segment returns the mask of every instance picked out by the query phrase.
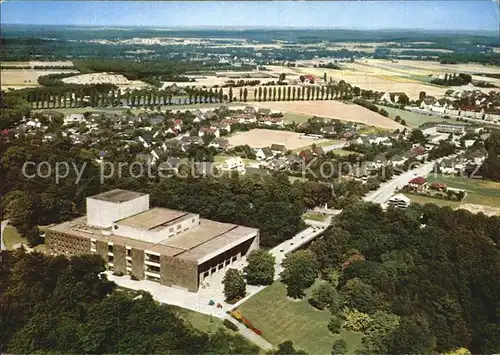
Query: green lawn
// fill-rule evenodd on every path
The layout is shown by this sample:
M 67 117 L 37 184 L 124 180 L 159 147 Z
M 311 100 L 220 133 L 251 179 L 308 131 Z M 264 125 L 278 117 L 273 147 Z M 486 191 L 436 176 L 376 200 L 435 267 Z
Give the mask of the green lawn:
M 454 119 L 445 119 L 440 117 L 434 116 L 425 115 L 420 113 L 412 112 L 396 108 L 389 107 L 383 106 L 377 106 L 381 109 L 386 110 L 389 114 L 389 118 L 394 120 L 396 116 L 400 115 L 399 116 L 406 121 L 407 125 L 413 127 L 417 127 L 427 122 L 440 123 L 445 122 L 459 125 L 468 124 L 463 121 L 457 121 Z
M 500 199 L 500 183 L 486 180 L 476 179 L 472 179 L 463 177 L 447 175 L 434 175 L 430 174 L 427 178 L 428 183 L 439 182 L 446 184 L 448 187 L 461 189 L 481 195 L 499 197 Z
M 197 329 L 203 332 L 216 332 L 220 328 L 228 329 L 223 326 L 222 320 L 218 318 L 193 311 L 179 307 L 175 306 L 170 306 L 175 313 L 176 313 L 183 319 L 194 326 Z
M 218 164 L 222 164 L 223 163 L 227 160 L 236 156 L 221 155 L 217 155 L 215 156 L 214 157 L 214 163 Z M 256 160 L 244 158 L 242 158 L 243 163 L 246 164 L 255 164 L 259 162 Z
M 500 183 L 478 179 L 471 179 L 457 176 L 441 175 L 430 175 L 427 179 L 428 183 L 437 182 L 445 183 L 448 187 L 466 190 L 468 193 L 463 203 L 467 203 L 495 207 L 500 207 Z
M 312 116 L 295 113 L 289 112 L 285 112 L 284 115 L 284 121 L 286 124 L 290 124 L 294 122 L 297 124 L 305 122 L 307 122 L 308 119 L 312 117 Z
M 447 200 L 433 197 L 429 196 L 406 193 L 404 195 L 409 198 L 412 202 L 422 204 L 431 203 L 436 205 L 442 207 L 448 206 L 452 208 L 456 208 L 460 207 L 460 203 L 456 201 Z
M 304 213 L 302 216 L 303 219 L 307 219 L 315 221 L 323 222 L 327 217 L 326 215 L 323 215 L 315 213 Z
M 8 225 L 5 228 L 2 236 L 3 242 L 8 251 L 14 249 L 14 245 L 17 244 L 22 243 L 26 244 L 27 243 L 25 238 L 24 238 L 20 235 L 15 227 Z
M 362 153 L 354 152 L 356 151 L 351 151 L 343 149 L 336 149 L 332 151 L 332 153 L 341 156 L 345 156 L 353 154 L 356 155 L 363 155 Z
M 292 340 L 296 348 L 304 350 L 312 355 L 330 354 L 334 340 L 343 339 L 347 341 L 350 355 L 360 346 L 362 334 L 344 330 L 340 334 L 334 335 L 328 330 L 327 325 L 331 317 L 330 312 L 317 310 L 308 303 L 306 299 L 296 301 L 286 298 L 286 286 L 282 283 L 277 281 L 242 304 L 239 308 L 244 316 L 250 320 L 257 328 L 263 331 L 263 337 L 273 344 L 278 345 L 287 340 Z
M 500 208 L 500 197 L 492 196 L 488 196 L 480 194 L 474 193 L 468 193 L 464 200 L 464 204 L 465 203 L 480 205 L 492 207 Z

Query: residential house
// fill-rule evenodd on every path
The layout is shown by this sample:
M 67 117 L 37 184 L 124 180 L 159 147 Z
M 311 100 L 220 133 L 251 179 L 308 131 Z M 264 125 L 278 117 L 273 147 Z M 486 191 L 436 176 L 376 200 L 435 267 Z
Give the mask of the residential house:
M 264 116 L 259 119 L 259 123 L 264 125 L 271 126 L 283 127 L 284 125 L 284 123 L 283 118 L 279 117 Z
M 255 152 L 256 158 L 259 160 L 266 160 L 271 159 L 274 155 L 270 148 L 268 147 L 264 147 L 262 148 L 258 148 L 254 150 Z
M 233 170 L 244 171 L 245 169 L 245 165 L 241 157 L 232 157 L 228 159 L 221 165 L 221 169 L 228 170 Z
M 219 136 L 220 138 L 220 132 L 218 128 L 214 127 L 201 127 L 198 133 L 199 137 L 203 137 L 204 135 L 209 134 L 213 135 L 218 138 Z
M 207 146 L 212 147 L 213 147 L 219 150 L 226 150 L 228 149 L 230 145 L 228 140 L 224 138 L 220 137 L 218 138 L 216 138 Z
M 286 148 L 284 145 L 278 144 L 272 144 L 270 148 L 273 154 L 275 155 L 279 155 L 285 153 L 287 149 Z
M 243 111 L 244 111 L 245 114 L 250 114 L 255 116 L 256 112 L 255 108 L 251 106 L 246 106 Z
M 64 119 L 64 124 L 79 123 L 85 122 L 85 118 L 83 114 L 73 114 L 66 116 Z
M 420 176 L 418 176 L 409 181 L 408 186 L 409 186 L 414 189 L 418 190 L 422 190 L 426 188 L 427 184 L 427 182 L 425 178 Z

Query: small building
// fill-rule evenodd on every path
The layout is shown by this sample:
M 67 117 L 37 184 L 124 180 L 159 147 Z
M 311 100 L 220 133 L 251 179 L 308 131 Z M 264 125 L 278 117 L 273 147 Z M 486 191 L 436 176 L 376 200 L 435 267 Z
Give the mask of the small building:
M 390 206 L 393 206 L 399 208 L 406 208 L 410 205 L 411 201 L 409 198 L 402 194 L 398 194 L 393 196 L 388 200 L 387 204 Z
M 419 190 L 423 190 L 426 187 L 427 183 L 426 179 L 423 177 L 419 176 L 419 177 L 414 178 L 408 182 L 408 185 L 412 188 Z
M 465 129 L 464 126 L 460 125 L 442 124 L 438 124 L 440 125 L 437 125 L 436 129 L 438 133 L 446 133 L 459 134 L 463 134 L 465 133 Z

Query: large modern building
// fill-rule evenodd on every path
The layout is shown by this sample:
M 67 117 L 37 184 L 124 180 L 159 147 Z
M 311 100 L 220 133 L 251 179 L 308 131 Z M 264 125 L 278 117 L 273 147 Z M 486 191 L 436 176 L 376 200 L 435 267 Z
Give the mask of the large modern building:
M 198 214 L 156 207 L 150 208 L 148 194 L 116 189 L 87 198 L 87 215 L 49 228 L 46 233 L 46 243 L 52 253 L 70 256 L 91 253 L 101 255 L 107 262 L 108 268 L 114 272 L 132 275 L 139 279 L 145 279 L 159 282 L 165 285 L 181 288 L 196 292 L 204 279 L 216 273 L 223 272 L 235 262 L 252 250 L 259 248 L 259 229 L 202 219 Z

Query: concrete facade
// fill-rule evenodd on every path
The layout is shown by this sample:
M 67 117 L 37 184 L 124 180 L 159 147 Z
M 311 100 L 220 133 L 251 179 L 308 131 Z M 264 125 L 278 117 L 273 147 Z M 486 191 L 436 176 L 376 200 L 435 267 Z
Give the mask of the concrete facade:
M 105 261 L 108 269 L 119 275 L 131 275 L 138 279 L 150 280 L 169 286 L 195 292 L 206 277 L 225 272 L 229 267 L 253 250 L 258 249 L 260 240 L 259 230 L 252 228 L 202 219 L 197 214 L 160 208 L 149 209 L 149 196 L 121 190 L 114 190 L 103 195 L 107 198 L 115 201 L 103 201 L 100 196 L 87 198 L 87 216 L 83 217 L 48 228 L 46 234 L 46 242 L 51 253 L 68 255 L 95 254 L 101 256 Z M 99 218 L 98 213 L 104 207 L 108 208 Z M 119 207 L 109 208 L 108 204 L 115 204 Z M 144 210 L 145 201 L 148 209 Z M 129 216 L 134 210 L 138 212 Z

